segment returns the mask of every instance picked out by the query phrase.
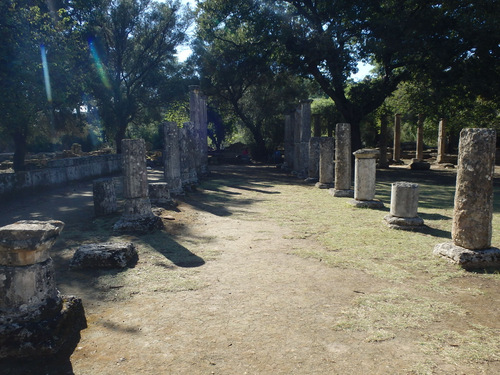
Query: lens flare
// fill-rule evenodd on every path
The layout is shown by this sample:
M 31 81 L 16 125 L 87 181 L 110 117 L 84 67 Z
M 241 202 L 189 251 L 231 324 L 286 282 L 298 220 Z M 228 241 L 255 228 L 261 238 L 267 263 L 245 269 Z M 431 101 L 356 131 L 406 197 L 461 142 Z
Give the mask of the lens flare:
M 94 61 L 97 72 L 102 82 L 107 89 L 111 89 L 111 84 L 107 75 L 106 71 L 102 62 L 92 41 L 89 41 L 89 47 L 91 54 L 92 57 Z
M 44 80 L 46 92 L 48 102 L 51 103 L 52 101 L 52 94 L 50 80 L 48 63 L 47 60 L 46 49 L 44 45 L 41 45 L 40 48 L 41 52 L 42 66 L 43 68 Z

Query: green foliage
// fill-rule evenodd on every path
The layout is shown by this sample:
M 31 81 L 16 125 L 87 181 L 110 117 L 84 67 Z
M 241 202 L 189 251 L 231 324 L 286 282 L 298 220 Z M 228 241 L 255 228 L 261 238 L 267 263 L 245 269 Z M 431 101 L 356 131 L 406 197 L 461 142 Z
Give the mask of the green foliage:
M 164 120 L 167 121 L 176 123 L 179 126 L 190 120 L 189 115 L 190 108 L 189 107 L 189 100 L 183 101 L 176 101 L 169 103 L 164 116 Z

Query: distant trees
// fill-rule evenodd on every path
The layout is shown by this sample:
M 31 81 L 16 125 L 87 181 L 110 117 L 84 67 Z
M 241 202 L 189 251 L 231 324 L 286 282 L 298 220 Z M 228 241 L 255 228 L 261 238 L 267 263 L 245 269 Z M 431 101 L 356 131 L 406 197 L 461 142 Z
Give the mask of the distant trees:
M 98 0 L 80 1 L 8 0 L 0 3 L 0 36 L 2 40 L 0 47 L 0 126 L 1 132 L 12 139 L 15 147 L 14 166 L 15 171 L 24 169 L 24 160 L 30 138 L 35 134 L 40 134 L 40 128 L 47 127 L 55 132 L 71 123 L 83 125 L 84 117 L 79 110 L 81 104 L 92 104 L 97 110 L 108 137 L 112 137 L 119 152 L 122 139 L 131 123 L 148 123 L 153 119 L 161 119 L 161 108 L 165 101 L 179 94 L 179 85 L 183 73 L 174 56 L 177 47 L 186 40 L 186 31 L 192 16 L 183 9 L 178 1 L 159 2 L 147 0 Z
M 361 147 L 360 122 L 369 114 L 375 111 L 398 86 L 399 82 L 426 79 L 434 86 L 461 83 L 466 91 L 488 94 L 498 93 L 498 83 L 493 84 L 494 90 L 483 83 L 490 80 L 500 81 L 498 36 L 500 32 L 499 24 L 494 15 L 500 13 L 498 2 L 479 0 L 468 1 L 452 0 L 433 2 L 414 0 L 397 1 L 391 0 L 376 1 L 368 0 L 329 0 L 307 1 L 285 0 L 278 1 L 236 0 L 206 0 L 201 7 L 204 17 L 201 24 L 202 29 L 212 28 L 219 39 L 228 45 L 233 43 L 222 35 L 223 31 L 238 24 L 244 32 L 245 48 L 254 48 L 260 55 L 268 54 L 274 63 L 274 71 L 282 69 L 316 80 L 323 90 L 335 103 L 344 120 L 352 124 L 353 148 Z M 376 74 L 359 82 L 352 82 L 349 77 L 357 71 L 357 65 L 359 61 L 370 63 L 376 67 Z

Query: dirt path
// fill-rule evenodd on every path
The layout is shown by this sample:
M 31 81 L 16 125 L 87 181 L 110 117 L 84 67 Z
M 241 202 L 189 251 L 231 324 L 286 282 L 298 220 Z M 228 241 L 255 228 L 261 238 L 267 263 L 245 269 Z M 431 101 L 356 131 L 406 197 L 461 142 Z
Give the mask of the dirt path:
M 270 168 L 244 167 L 244 176 L 241 167 L 222 167 L 215 176 L 235 176 L 235 180 L 227 186 L 212 187 L 205 193 L 214 193 L 209 200 L 203 192 L 195 192 L 184 198 L 176 211 L 171 213 L 177 220 L 166 223 L 170 238 L 127 238 L 157 245 L 139 247 L 140 259 L 135 268 L 119 273 L 76 273 L 65 269 L 77 243 L 88 239 L 79 237 L 78 233 L 97 229 L 85 222 L 107 226 L 108 222 L 96 222 L 92 217 L 90 184 L 81 184 L 56 191 L 46 199 L 24 197 L 23 202 L 2 203 L 1 225 L 29 215 L 40 218 L 52 217 L 66 221 L 68 234 L 54 249 L 60 288 L 63 293 L 76 295 L 83 299 L 89 327 L 83 331 L 81 340 L 71 359 L 74 374 L 367 374 L 409 374 L 412 363 L 425 361 L 417 338 L 410 332 L 403 332 L 393 339 L 380 342 L 367 342 L 361 332 L 337 330 L 335 326 L 345 308 L 351 305 L 357 296 L 385 289 L 386 283 L 358 270 L 325 267 L 320 262 L 303 259 L 291 254 L 290 250 L 297 247 L 312 248 L 320 246 L 314 239 L 296 239 L 291 234 L 291 230 L 280 226 L 263 214 L 268 209 L 265 202 L 281 192 L 272 179 L 287 179 Z M 168 246 L 179 246 L 192 263 L 177 260 Z M 434 373 L 461 373 L 444 365 Z

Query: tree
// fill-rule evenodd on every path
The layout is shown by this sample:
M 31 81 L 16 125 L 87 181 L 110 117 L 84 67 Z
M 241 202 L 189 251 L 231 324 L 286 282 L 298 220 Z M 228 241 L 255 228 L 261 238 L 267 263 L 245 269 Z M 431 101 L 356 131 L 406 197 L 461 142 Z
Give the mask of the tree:
M 469 1 L 451 0 L 436 2 L 416 0 L 352 0 L 320 0 L 314 1 L 284 0 L 278 1 L 206 0 L 200 9 L 212 17 L 202 20 L 218 31 L 238 23 L 243 24 L 253 34 L 245 36 L 251 45 L 257 39 L 262 53 L 271 52 L 274 60 L 291 71 L 316 80 L 327 95 L 332 98 L 345 121 L 351 123 L 354 149 L 361 146 L 360 123 L 363 118 L 377 109 L 396 88 L 400 82 L 421 76 L 448 77 L 459 75 L 472 68 L 476 74 L 475 79 L 485 79 L 484 72 L 488 71 L 498 77 L 498 44 L 494 37 L 499 35 L 498 23 L 494 15 L 498 13 L 498 6 L 484 0 Z M 350 76 L 357 71 L 357 62 L 367 62 L 377 67 L 375 74 L 359 82 L 350 82 Z M 470 87 L 481 88 L 475 82 Z M 467 16 L 469 12 L 474 16 L 470 20 Z
M 257 31 L 262 26 L 260 22 L 254 24 L 235 18 L 223 24 L 219 24 L 217 20 L 221 13 L 219 6 L 224 6 L 223 2 L 208 2 L 199 3 L 198 38 L 194 46 L 194 53 L 198 58 L 202 89 L 212 99 L 212 104 L 223 113 L 231 113 L 252 134 L 253 142 L 252 156 L 257 160 L 266 160 L 269 146 L 273 147 L 276 138 L 275 129 L 282 128 L 283 121 L 282 115 L 289 104 L 307 96 L 301 81 L 284 71 L 280 71 L 273 61 L 273 51 L 266 47 L 267 37 Z M 243 2 L 240 11 L 249 16 L 254 10 L 253 4 Z M 266 22 L 264 18 L 261 22 Z
M 68 32 L 71 28 L 71 21 L 63 10 L 50 10 L 45 1 L 11 0 L 0 4 L 0 35 L 3 42 L 0 48 L 0 84 L 2 88 L 0 95 L 0 125 L 5 133 L 11 137 L 15 145 L 14 160 L 14 170 L 19 171 L 25 168 L 24 160 L 27 150 L 29 137 L 33 135 L 35 127 L 48 126 L 54 131 L 61 127 L 67 120 L 68 115 L 76 105 L 75 86 L 71 83 L 71 79 L 78 81 L 78 76 L 67 77 L 72 70 L 75 45 L 72 33 Z M 70 40 L 69 44 L 64 42 Z
M 89 37 L 88 43 L 93 61 L 93 76 L 88 82 L 88 86 L 96 99 L 98 104 L 108 137 L 113 137 L 116 144 L 117 152 L 121 152 L 121 140 L 125 137 L 128 125 L 133 122 L 144 121 L 143 116 L 151 115 L 154 108 L 158 108 L 162 98 L 161 88 L 165 86 L 164 80 L 168 78 L 176 61 L 174 55 L 177 47 L 186 40 L 186 31 L 190 21 L 190 14 L 186 9 L 183 14 L 179 1 L 171 1 L 163 3 L 146 0 L 107 0 L 99 4 L 87 25 Z

